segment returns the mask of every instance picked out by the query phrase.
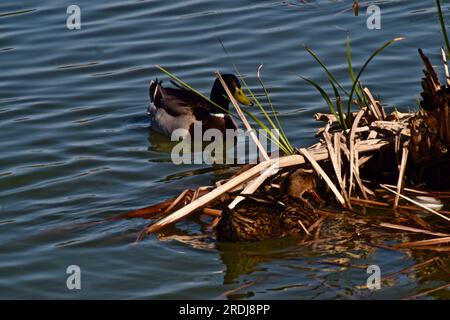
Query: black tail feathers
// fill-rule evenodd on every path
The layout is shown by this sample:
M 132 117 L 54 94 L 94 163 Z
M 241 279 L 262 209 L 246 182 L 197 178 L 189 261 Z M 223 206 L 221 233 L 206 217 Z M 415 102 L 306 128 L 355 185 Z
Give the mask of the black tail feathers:
M 157 77 L 156 79 L 151 81 L 149 87 L 149 97 L 151 102 L 154 102 L 157 97 L 158 96 L 162 93 L 159 92 L 159 87 L 161 86 L 162 82 L 163 81 L 158 81 Z

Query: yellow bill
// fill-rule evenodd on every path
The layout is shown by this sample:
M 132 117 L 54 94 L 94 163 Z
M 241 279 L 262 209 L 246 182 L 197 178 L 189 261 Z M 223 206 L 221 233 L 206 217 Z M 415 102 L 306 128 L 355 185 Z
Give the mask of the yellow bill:
M 246 96 L 241 88 L 236 87 L 233 95 L 236 100 L 240 103 L 244 105 L 246 105 L 253 106 L 253 102 Z

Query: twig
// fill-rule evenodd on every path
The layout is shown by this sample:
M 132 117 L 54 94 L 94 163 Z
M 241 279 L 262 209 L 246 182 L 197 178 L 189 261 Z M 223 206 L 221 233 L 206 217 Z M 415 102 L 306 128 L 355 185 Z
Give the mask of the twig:
M 450 222 L 450 218 L 445 216 L 434 210 L 433 210 L 422 204 L 409 198 L 409 197 L 402 195 L 391 189 L 382 184 L 380 184 L 381 187 L 395 194 L 397 194 L 401 197 L 422 208 Z
M 262 170 L 270 165 L 272 163 L 269 161 L 265 161 L 252 168 L 238 176 L 230 180 L 221 186 L 216 188 L 205 195 L 188 204 L 187 205 L 168 216 L 148 227 L 146 233 L 150 233 L 158 231 L 166 226 L 176 222 L 197 210 L 211 201 L 215 199 L 224 193 L 232 189 L 238 185 L 250 179 L 257 174 Z
M 264 170 L 261 175 L 260 175 L 255 179 L 250 182 L 244 189 L 241 194 L 251 194 L 255 192 L 258 188 L 268 177 L 273 175 L 277 173 L 279 171 L 278 167 L 278 163 L 275 162 L 275 163 L 271 165 L 268 169 Z M 228 208 L 232 209 L 241 201 L 245 199 L 246 198 L 242 196 L 238 196 L 229 204 Z
M 430 231 L 422 229 L 415 228 L 409 227 L 404 226 L 395 224 L 387 223 L 383 223 L 383 222 L 378 225 L 381 227 L 399 230 L 412 232 L 416 233 L 420 233 L 437 236 L 446 237 L 450 236 L 450 234 L 435 232 Z
M 366 95 L 370 101 L 370 105 L 369 106 L 372 111 L 374 114 L 375 118 L 376 118 L 379 120 L 384 120 L 385 115 L 383 114 L 383 110 L 379 110 L 382 108 L 379 108 L 379 104 L 373 97 L 369 89 L 367 87 L 363 90 Z
M 417 271 L 426 267 L 431 264 L 435 263 L 438 259 L 439 258 L 435 257 L 428 260 L 414 265 L 403 269 L 399 271 L 386 275 L 388 276 L 382 277 L 382 281 L 393 279 L 399 275 L 407 273 L 413 271 Z
M 429 290 L 426 291 L 415 295 L 404 298 L 401 300 L 411 300 L 416 299 L 420 297 L 428 295 L 428 294 L 436 292 L 447 288 L 450 287 L 450 283 L 447 284 L 439 287 Z
M 219 71 L 215 71 L 217 76 L 225 90 L 229 98 L 232 103 L 250 135 L 263 157 L 265 161 L 270 161 L 269 156 L 257 137 L 255 132 L 249 123 L 242 111 L 239 105 L 230 91 L 222 77 Z M 274 169 L 274 164 L 267 170 L 257 178 L 249 183 L 244 189 L 242 193 L 245 194 L 251 194 L 256 191 L 259 186 L 271 175 L 275 174 L 279 171 Z M 229 206 L 230 209 L 232 209 L 241 201 L 245 199 L 243 196 L 237 196 Z
M 364 114 L 365 110 L 361 109 L 358 113 L 354 120 L 350 133 L 349 142 L 349 149 L 350 155 L 349 159 L 350 165 L 350 178 L 348 195 L 350 198 L 353 185 L 353 177 L 355 173 L 354 168 L 352 164 L 354 164 L 354 159 L 355 133 L 356 129 L 358 126 L 359 122 Z
M 448 67 L 446 54 L 444 48 L 441 47 L 441 51 L 442 57 L 444 64 L 444 68 L 446 79 L 447 86 L 450 86 L 450 80 L 449 69 Z
M 408 155 L 408 147 L 404 144 L 403 149 L 401 163 L 400 167 L 398 180 L 397 185 L 397 194 L 394 201 L 394 209 L 398 207 L 399 199 L 400 198 L 399 194 L 401 194 L 403 186 L 403 180 L 406 168 L 407 161 Z
M 450 237 L 441 237 L 443 238 L 438 238 L 423 240 L 411 242 L 403 243 L 393 246 L 396 248 L 406 248 L 417 247 L 433 245 L 445 243 L 449 243 L 450 241 Z
M 267 277 L 265 277 L 252 281 L 248 282 L 234 289 L 229 290 L 223 293 L 214 299 L 215 300 L 222 299 L 220 298 L 225 298 L 230 295 L 235 293 L 243 289 L 245 289 L 250 287 L 263 281 L 264 279 L 265 281 Z
M 265 161 L 266 161 L 270 160 L 269 156 L 257 137 L 255 132 L 249 123 L 242 111 L 239 105 L 226 84 L 221 75 L 219 71 L 214 72 L 217 76 L 222 85 L 230 100 L 244 124 L 252 139 L 258 148 Z
M 341 166 L 340 159 L 338 159 L 338 153 L 340 154 L 340 147 L 334 148 L 332 145 L 330 136 L 328 131 L 330 126 L 329 122 L 325 127 L 325 131 L 323 132 L 323 136 L 325 140 L 329 154 L 335 173 L 337 179 L 340 186 L 341 192 L 347 206 L 348 207 L 350 208 L 351 206 L 342 178 L 341 173 Z
M 335 195 L 337 199 L 341 204 L 344 207 L 346 207 L 346 203 L 344 199 L 337 189 L 333 182 L 331 180 L 328 176 L 323 170 L 317 162 L 308 152 L 305 148 L 301 148 L 300 151 L 309 161 L 317 172 L 319 174 L 320 174 L 327 183 Z

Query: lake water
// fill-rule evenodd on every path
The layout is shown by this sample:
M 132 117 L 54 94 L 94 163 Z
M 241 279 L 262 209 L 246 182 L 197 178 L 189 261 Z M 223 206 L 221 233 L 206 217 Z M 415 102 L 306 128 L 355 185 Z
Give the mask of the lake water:
M 325 84 L 324 73 L 303 49 L 304 44 L 313 48 L 345 84 L 349 84 L 346 68 L 345 47 L 346 30 L 350 30 L 354 64 L 357 69 L 373 50 L 394 37 L 405 36 L 405 40 L 390 47 L 370 65 L 363 79 L 364 83 L 381 96 L 388 109 L 415 110 L 419 94 L 422 64 L 416 49 L 421 46 L 435 62 L 439 61 L 439 49 L 442 43 L 433 0 L 374 1 L 381 9 L 381 30 L 369 30 L 366 25 L 366 1 L 361 1 L 360 16 L 354 17 L 350 1 L 327 0 L 289 1 L 236 0 L 222 1 L 187 0 L 179 1 L 62 1 L 2 0 L 0 7 L 0 298 L 76 298 L 165 299 L 169 298 L 212 299 L 250 282 L 248 287 L 229 294 L 227 298 L 290 299 L 364 298 L 400 298 L 448 283 L 449 275 L 437 270 L 400 277 L 396 283 L 373 292 L 358 287 L 366 284 L 366 270 L 319 264 L 321 260 L 337 259 L 356 265 L 378 264 L 386 275 L 431 258 L 435 254 L 421 250 L 413 255 L 375 248 L 369 251 L 347 246 L 315 251 L 299 246 L 296 239 L 287 238 L 252 244 L 222 244 L 203 236 L 197 223 L 191 219 L 170 228 L 158 237 L 153 234 L 137 245 L 132 245 L 137 235 L 150 221 L 140 219 L 112 222 L 81 228 L 74 227 L 81 223 L 99 220 L 175 196 L 185 189 L 209 184 L 232 173 L 227 169 L 201 165 L 173 165 L 170 159 L 170 145 L 167 140 L 151 132 L 146 114 L 149 81 L 156 77 L 169 81 L 154 65 L 160 64 L 202 92 L 209 93 L 216 68 L 224 73 L 233 71 L 218 41 L 222 39 L 252 88 L 260 93 L 255 76 L 258 65 L 264 64 L 263 75 L 289 137 L 296 146 L 307 146 L 315 141 L 314 132 L 320 125 L 312 120 L 313 113 L 328 111 L 319 94 L 297 76 L 306 76 Z M 78 265 L 82 271 L 82 290 L 69 291 L 66 286 L 68 265 Z M 68 30 L 66 9 L 72 3 L 81 7 L 81 30 Z M 440 291 L 430 298 L 450 298 L 450 291 Z

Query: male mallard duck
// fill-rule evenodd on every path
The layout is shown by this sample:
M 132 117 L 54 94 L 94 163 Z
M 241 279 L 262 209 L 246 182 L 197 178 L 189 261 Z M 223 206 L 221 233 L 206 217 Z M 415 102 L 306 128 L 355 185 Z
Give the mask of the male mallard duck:
M 254 241 L 285 236 L 289 234 L 299 233 L 306 234 L 308 229 L 317 219 L 317 215 L 311 205 L 301 196 L 306 192 L 311 192 L 315 182 L 312 182 L 315 178 L 313 173 L 309 173 L 300 169 L 288 175 L 283 185 L 285 189 L 281 190 L 281 196 L 276 198 L 266 195 L 262 196 L 256 195 L 245 195 L 246 199 L 242 201 L 233 209 L 226 208 L 222 213 L 222 216 L 217 226 L 217 235 L 219 240 L 234 241 L 240 242 L 247 241 Z M 292 183 L 293 179 L 303 179 L 297 183 Z
M 217 129 L 224 133 L 226 129 L 237 129 L 236 124 L 227 113 L 229 105 L 229 100 L 225 91 L 219 79 L 216 79 L 213 85 L 210 96 L 210 100 L 222 108 L 219 108 L 189 89 L 179 86 L 176 88 L 166 88 L 162 86 L 162 82 L 155 81 L 151 81 L 149 89 L 150 101 L 148 111 L 151 121 L 151 125 L 153 129 L 166 136 L 171 136 L 173 131 L 177 129 L 186 129 L 193 137 L 194 123 L 201 122 L 203 131 L 212 128 Z M 237 76 L 230 74 L 226 74 L 221 76 L 237 101 L 244 105 L 252 105 L 252 101 L 244 94 Z

